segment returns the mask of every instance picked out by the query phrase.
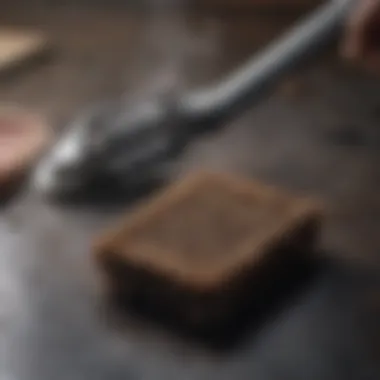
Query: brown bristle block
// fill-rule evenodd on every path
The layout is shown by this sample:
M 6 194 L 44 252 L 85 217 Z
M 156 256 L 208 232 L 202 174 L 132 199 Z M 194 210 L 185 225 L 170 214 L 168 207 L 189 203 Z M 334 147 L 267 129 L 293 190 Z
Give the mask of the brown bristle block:
M 287 257 L 312 257 L 313 247 L 321 219 L 321 209 L 314 201 L 295 197 L 268 186 L 222 174 L 199 173 L 193 174 L 169 188 L 122 221 L 118 227 L 108 232 L 96 241 L 95 248 L 97 258 L 105 270 L 112 290 L 123 293 L 125 297 L 146 304 L 149 308 L 162 310 L 175 319 L 183 320 L 191 325 L 214 324 L 217 320 L 232 316 L 244 303 L 248 293 L 258 293 L 268 285 L 268 279 L 276 279 L 276 273 L 287 265 Z

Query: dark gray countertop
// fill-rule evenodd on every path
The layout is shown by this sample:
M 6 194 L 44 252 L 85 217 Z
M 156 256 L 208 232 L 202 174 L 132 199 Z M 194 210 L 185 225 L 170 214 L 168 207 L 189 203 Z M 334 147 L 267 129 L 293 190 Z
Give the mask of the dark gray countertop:
M 220 133 L 191 146 L 179 164 L 180 173 L 199 167 L 237 172 L 300 192 L 321 197 L 329 207 L 321 244 L 339 264 L 320 274 L 308 288 L 300 289 L 299 295 L 236 349 L 223 353 L 211 352 L 176 338 L 164 331 L 132 320 L 120 328 L 107 324 L 103 317 L 107 310 L 102 300 L 99 280 L 91 256 L 90 241 L 97 231 L 111 223 L 127 205 L 105 208 L 73 207 L 48 204 L 26 189 L 5 207 L 0 217 L 0 296 L 3 307 L 0 317 L 2 331 L 0 339 L 1 378 L 22 380 L 99 379 L 195 379 L 321 379 L 325 380 L 378 379 L 380 351 L 380 287 L 379 283 L 380 271 L 380 82 L 343 68 L 331 59 L 302 71 L 296 78 L 303 88 L 301 97 L 279 92 Z M 62 44 L 62 59 L 47 65 L 44 72 L 26 74 L 23 80 L 1 85 L 1 99 L 23 102 L 45 111 L 56 120 L 64 118 L 91 98 L 90 80 L 83 77 L 83 87 L 70 97 L 71 86 L 83 73 L 84 67 L 95 57 L 99 57 L 99 74 L 110 71 L 118 58 L 106 58 L 116 40 L 123 41 L 125 20 L 108 16 L 73 21 L 71 35 L 64 33 L 64 13 L 57 20 L 44 23 L 37 16 L 36 21 L 51 31 Z M 212 25 L 225 37 L 218 51 L 206 50 L 214 59 L 204 58 L 205 66 L 193 66 L 194 83 L 213 77 L 231 67 L 262 41 L 246 35 L 259 30 L 267 40 L 277 29 L 261 20 L 265 28 L 251 27 L 252 20 L 235 21 L 208 20 L 205 24 Z M 103 32 L 97 41 L 92 35 L 99 25 L 112 25 L 107 38 Z M 54 86 L 48 79 L 57 79 L 59 99 L 53 98 Z M 83 31 L 79 39 L 72 38 L 81 27 Z M 95 88 L 101 94 L 104 83 Z

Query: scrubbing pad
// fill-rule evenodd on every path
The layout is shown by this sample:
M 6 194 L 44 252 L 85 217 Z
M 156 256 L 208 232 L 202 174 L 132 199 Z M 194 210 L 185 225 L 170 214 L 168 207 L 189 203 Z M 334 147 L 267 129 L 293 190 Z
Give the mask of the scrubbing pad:
M 284 268 L 289 257 L 313 258 L 313 246 L 321 221 L 320 207 L 313 200 L 297 198 L 268 186 L 222 174 L 200 173 L 192 175 L 169 188 L 121 222 L 118 227 L 107 232 L 95 242 L 96 256 L 106 274 L 111 289 L 122 293 L 126 300 L 138 304 L 193 327 L 214 326 L 222 321 L 226 322 L 244 307 L 250 293 L 262 297 L 269 280 L 276 280 L 276 273 Z

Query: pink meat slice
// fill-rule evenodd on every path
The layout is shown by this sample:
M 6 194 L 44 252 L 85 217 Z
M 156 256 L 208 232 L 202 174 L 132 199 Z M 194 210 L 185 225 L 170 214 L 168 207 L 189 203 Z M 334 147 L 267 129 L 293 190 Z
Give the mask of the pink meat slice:
M 18 175 L 24 172 L 33 162 L 45 147 L 49 140 L 50 131 L 48 126 L 42 119 L 35 115 L 26 111 L 14 109 L 0 109 L 0 184 L 3 185 L 12 180 Z

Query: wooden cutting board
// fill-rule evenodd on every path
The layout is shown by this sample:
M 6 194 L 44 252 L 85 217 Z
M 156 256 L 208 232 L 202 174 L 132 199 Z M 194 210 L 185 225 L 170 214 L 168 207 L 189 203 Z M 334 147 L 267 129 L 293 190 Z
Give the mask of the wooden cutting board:
M 41 33 L 32 31 L 13 30 L 0 28 L 0 74 L 7 70 L 27 64 L 47 50 L 48 46 L 48 41 L 45 35 Z

